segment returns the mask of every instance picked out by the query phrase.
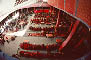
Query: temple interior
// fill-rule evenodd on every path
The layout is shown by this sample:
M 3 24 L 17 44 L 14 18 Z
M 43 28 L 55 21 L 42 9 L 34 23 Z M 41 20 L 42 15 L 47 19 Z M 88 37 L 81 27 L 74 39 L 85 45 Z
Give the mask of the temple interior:
M 90 37 L 91 31 L 90 27 L 88 27 L 89 25 L 80 20 L 74 16 L 73 16 L 62 10 L 51 5 L 46 2 L 44 2 L 40 0 L 37 1 L 39 2 L 32 4 L 30 5 L 32 6 L 23 7 L 25 8 L 18 9 L 14 11 L 4 18 L 0 23 L 0 60 L 90 60 L 90 54 L 91 56 L 90 49 Z M 16 1 L 16 2 L 14 6 L 16 6 L 22 3 L 20 3 Z M 45 1 L 47 0 L 43 0 Z

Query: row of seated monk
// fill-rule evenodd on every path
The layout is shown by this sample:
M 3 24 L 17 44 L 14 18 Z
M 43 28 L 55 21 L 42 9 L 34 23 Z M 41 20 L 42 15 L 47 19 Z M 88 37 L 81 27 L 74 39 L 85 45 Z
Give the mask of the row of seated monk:
M 54 31 L 54 27 L 53 26 L 51 27 L 42 27 L 44 28 L 40 27 L 34 27 L 30 26 L 29 29 L 35 31 Z
M 25 50 L 41 50 L 52 51 L 57 50 L 61 44 L 61 42 L 60 42 L 56 44 L 53 44 L 45 45 L 43 44 L 39 45 L 26 43 L 22 43 L 20 44 L 20 48 L 24 49 Z
M 55 17 L 53 16 L 57 17 L 57 15 L 55 14 L 50 14 L 52 13 L 48 14 L 35 14 L 35 18 L 38 17 L 46 17 L 44 18 Z
M 55 33 L 46 32 L 42 33 L 28 33 L 27 36 L 32 36 L 43 37 L 47 37 L 45 38 L 51 37 L 49 38 L 60 37 L 67 38 L 68 34 L 66 33 Z
M 48 37 L 52 38 L 56 37 L 54 33 L 50 32 L 42 32 L 40 33 L 28 33 L 28 36 L 37 36 L 44 37 L 48 38 Z
M 34 18 L 43 17 L 47 18 L 48 14 L 47 16 L 45 15 L 35 15 Z M 50 17 L 50 16 L 49 15 L 49 17 Z
M 34 19 L 35 18 L 40 17 L 51 18 L 52 17 L 53 19 L 53 17 L 57 18 L 57 14 L 53 14 L 49 12 L 50 13 L 45 13 L 41 12 L 43 13 L 35 13 Z
M 41 33 L 28 33 L 28 36 L 46 36 Z
M 41 15 L 45 14 L 48 15 L 46 14 L 50 15 L 52 12 L 52 14 L 56 14 L 57 13 L 56 9 L 55 11 L 51 9 L 35 9 L 34 12 L 36 14 L 43 14 Z
M 53 14 L 35 14 L 34 18 L 43 20 L 47 21 L 51 21 L 52 22 L 56 21 L 57 17 L 57 15 Z
M 42 17 L 47 18 L 53 17 L 52 18 L 54 17 L 57 18 L 57 15 L 53 14 L 35 14 L 34 18 Z
M 56 20 L 54 19 L 48 19 L 44 18 L 38 19 L 41 17 L 35 19 L 31 19 L 32 24 L 33 23 L 40 24 L 56 24 Z
M 35 13 L 39 13 L 43 12 L 48 13 L 49 11 L 49 9 L 39 9 L 37 10 L 38 9 L 34 10 Z
M 55 32 L 51 30 L 49 31 L 47 30 L 47 31 L 42 31 L 40 33 L 28 33 L 28 36 L 40 36 L 42 37 L 45 36 L 45 37 L 57 37 L 57 36 L 60 36 L 60 37 L 67 37 L 68 34 L 67 34 L 67 32 L 64 33 L 64 31 L 62 31 L 61 32 L 59 31 L 59 33 Z M 36 31 L 40 31 L 40 30 L 36 30 Z M 50 34 L 51 36 L 49 36 Z M 35 30 L 34 30 L 35 31 Z M 48 36 L 47 35 L 48 35 Z
M 25 51 L 21 51 L 19 52 L 20 56 L 30 58 L 35 58 L 39 59 L 44 58 L 59 58 L 63 55 L 60 53 L 41 53 L 37 51 L 38 52 L 29 52 Z

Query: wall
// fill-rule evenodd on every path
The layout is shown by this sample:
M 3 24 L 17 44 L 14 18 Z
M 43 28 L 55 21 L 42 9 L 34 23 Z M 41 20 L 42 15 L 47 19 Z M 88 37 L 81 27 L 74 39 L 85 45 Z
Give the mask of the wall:
M 77 17 L 81 18 L 83 20 L 87 23 L 89 23 L 87 24 L 91 26 L 91 0 L 79 0 L 79 5 L 77 9 Z
M 74 15 L 75 16 L 76 16 L 81 19 L 85 22 L 90 26 L 91 26 L 91 21 L 90 23 L 91 19 L 91 13 L 90 15 L 91 11 L 90 8 L 91 10 L 91 3 L 90 5 L 91 1 L 91 0 L 48 0 L 48 4 L 52 5 L 53 6 L 61 9 L 65 11 Z
M 70 13 L 74 15 L 75 15 L 75 12 L 76 8 L 75 10 L 76 4 L 76 0 L 65 0 L 65 10 Z

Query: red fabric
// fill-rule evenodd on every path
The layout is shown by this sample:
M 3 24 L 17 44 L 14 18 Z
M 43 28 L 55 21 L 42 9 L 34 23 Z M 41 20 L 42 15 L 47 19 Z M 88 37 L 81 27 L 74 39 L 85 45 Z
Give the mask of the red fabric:
M 32 58 L 30 57 L 35 58 L 60 58 L 61 54 L 57 53 L 49 53 L 45 54 L 47 53 L 34 52 L 21 51 L 19 52 L 20 54 L 20 56 L 25 57 Z
M 42 12 L 49 13 L 49 10 L 34 10 L 34 13 L 41 13 Z
M 60 39 L 56 39 L 56 43 L 57 42 L 59 43 L 63 41 Z
M 21 43 L 20 45 L 20 49 L 21 48 L 25 50 L 47 50 L 51 51 L 57 49 L 58 49 L 59 45 L 55 44 L 49 45 L 39 45 L 26 43 Z M 51 47 L 51 48 L 50 49 L 50 47 Z
M 5 38 L 8 39 L 8 37 Z

